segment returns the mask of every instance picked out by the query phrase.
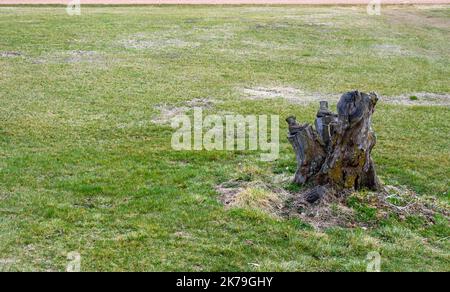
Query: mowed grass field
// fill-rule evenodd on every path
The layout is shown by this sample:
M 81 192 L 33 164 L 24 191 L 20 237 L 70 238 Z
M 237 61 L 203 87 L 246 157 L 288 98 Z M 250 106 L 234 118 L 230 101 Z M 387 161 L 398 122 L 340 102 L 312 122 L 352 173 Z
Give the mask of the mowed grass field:
M 432 226 L 415 216 L 384 218 L 367 228 L 333 228 L 316 230 L 297 219 L 280 218 L 254 208 L 224 208 L 215 186 L 234 179 L 261 181 L 279 175 L 292 176 L 296 168 L 295 156 L 284 134 L 288 130 L 282 119 L 294 113 L 301 122 L 313 122 L 318 104 L 303 104 L 280 98 L 259 100 L 246 98 L 244 90 L 255 88 L 295 89 L 307 96 L 333 94 L 337 98 L 348 90 L 376 91 L 382 96 L 372 121 L 379 140 L 373 152 L 379 174 L 385 184 L 409 188 L 421 197 L 435 198 L 444 208 L 448 208 L 450 188 L 450 110 L 448 99 L 450 92 L 450 6 L 383 7 L 381 16 L 368 16 L 365 7 L 251 6 L 195 6 L 92 7 L 82 6 L 81 16 L 68 16 L 64 7 L 0 7 L 0 256 L 4 269 L 23 271 L 62 271 L 66 269 L 68 252 L 80 253 L 82 271 L 366 271 L 366 255 L 374 250 L 382 255 L 382 271 L 450 271 L 449 218 L 438 213 Z M 278 161 L 261 163 L 258 151 L 173 151 L 171 145 L 172 128 L 169 123 L 159 122 L 162 107 L 176 109 L 198 100 L 211 102 L 204 113 L 275 114 L 281 117 L 281 151 Z M 444 104 L 413 104 L 419 94 L 439 94 Z M 402 102 L 388 102 L 389 97 L 407 96 Z

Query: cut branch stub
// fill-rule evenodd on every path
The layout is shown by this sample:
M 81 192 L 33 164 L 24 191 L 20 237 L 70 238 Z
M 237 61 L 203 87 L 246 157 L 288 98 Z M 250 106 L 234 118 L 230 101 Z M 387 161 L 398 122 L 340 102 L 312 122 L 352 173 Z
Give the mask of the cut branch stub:
M 320 103 L 320 107 L 315 122 L 315 128 L 308 124 L 298 124 L 293 116 L 287 119 L 289 126 L 289 134 L 288 138 L 292 145 L 296 154 L 298 167 L 295 176 L 294 182 L 301 185 L 309 183 L 316 185 L 329 185 L 338 190 L 343 189 L 355 189 L 368 188 L 376 191 L 381 187 L 376 175 L 375 166 L 371 156 L 371 152 L 376 143 L 376 136 L 371 127 L 371 118 L 379 96 L 375 93 L 368 94 L 357 91 L 353 91 L 343 95 L 337 105 L 338 114 L 331 112 L 328 108 L 328 103 L 324 101 Z

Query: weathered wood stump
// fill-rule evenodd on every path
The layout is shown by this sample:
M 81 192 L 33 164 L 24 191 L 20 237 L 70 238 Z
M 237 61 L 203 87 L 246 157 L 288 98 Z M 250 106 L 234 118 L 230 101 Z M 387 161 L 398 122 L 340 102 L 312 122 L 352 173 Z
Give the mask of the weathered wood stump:
M 299 124 L 293 116 L 286 119 L 289 125 L 289 134 L 288 138 L 292 145 L 296 154 L 298 167 L 295 176 L 294 182 L 301 185 L 309 184 L 316 187 L 308 195 L 310 203 L 318 200 L 325 191 L 324 187 L 338 191 L 350 189 L 358 190 L 365 188 L 373 190 L 380 190 L 380 183 L 376 174 L 374 161 L 371 157 L 371 152 L 376 143 L 376 136 L 371 126 L 371 118 L 379 96 L 375 93 L 368 94 L 357 91 L 345 93 L 337 104 L 337 114 L 332 112 L 328 109 L 328 103 L 324 101 L 320 102 L 320 108 L 317 114 L 314 127 L 308 124 Z

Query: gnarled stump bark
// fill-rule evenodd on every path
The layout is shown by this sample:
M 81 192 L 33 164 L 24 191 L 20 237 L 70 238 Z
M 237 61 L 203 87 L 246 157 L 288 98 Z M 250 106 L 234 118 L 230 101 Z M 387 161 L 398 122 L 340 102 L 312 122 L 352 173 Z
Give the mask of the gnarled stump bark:
M 337 105 L 338 114 L 328 111 L 328 102 L 321 102 L 315 123 L 315 128 L 308 124 L 301 125 L 296 122 L 295 117 L 289 117 L 287 121 L 289 125 L 289 134 L 288 138 L 292 145 L 296 154 L 298 167 L 294 181 L 300 185 L 309 184 L 316 186 L 329 186 L 336 190 L 357 189 L 367 188 L 373 190 L 380 190 L 380 184 L 376 174 L 374 162 L 371 157 L 371 152 L 376 143 L 376 136 L 371 127 L 371 119 L 378 97 L 375 93 L 368 94 L 357 91 L 353 91 L 343 95 Z

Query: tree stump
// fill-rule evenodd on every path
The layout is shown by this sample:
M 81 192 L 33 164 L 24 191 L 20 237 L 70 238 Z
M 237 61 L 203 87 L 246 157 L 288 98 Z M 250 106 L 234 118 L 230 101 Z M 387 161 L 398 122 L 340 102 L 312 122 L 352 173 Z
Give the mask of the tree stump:
M 371 157 L 371 152 L 376 143 L 376 136 L 371 126 L 371 118 L 378 100 L 378 96 L 375 92 L 367 94 L 359 91 L 344 93 L 337 105 L 337 114 L 329 111 L 327 101 L 321 101 L 314 127 L 308 124 L 298 124 L 294 115 L 286 119 L 289 125 L 289 133 L 288 138 L 293 147 L 296 154 L 298 167 L 295 175 L 294 182 L 300 185 L 326 186 L 337 191 L 352 189 L 357 190 L 365 188 L 372 190 L 380 190 L 381 186 L 376 174 L 374 161 Z M 310 202 L 318 200 L 325 191 L 321 187 L 310 193 Z

